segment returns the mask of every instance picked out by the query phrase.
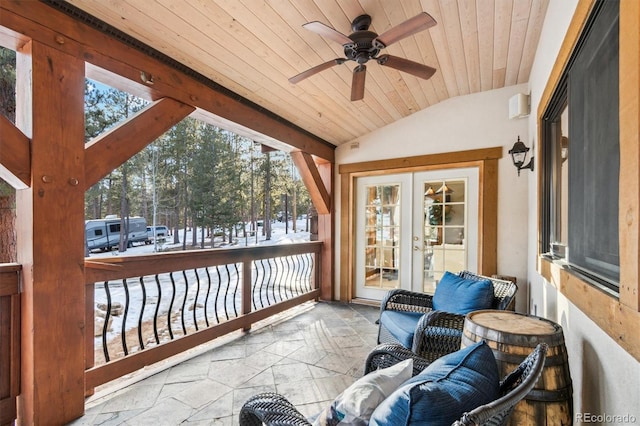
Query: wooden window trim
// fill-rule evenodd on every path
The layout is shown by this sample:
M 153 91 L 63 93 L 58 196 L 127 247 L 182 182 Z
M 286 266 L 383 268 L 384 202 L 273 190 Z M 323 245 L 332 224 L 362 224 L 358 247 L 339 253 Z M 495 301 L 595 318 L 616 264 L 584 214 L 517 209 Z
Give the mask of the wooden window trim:
M 355 255 L 354 251 L 355 235 L 354 217 L 355 207 L 355 179 L 359 177 L 388 174 L 467 167 L 479 167 L 479 243 L 478 260 L 479 272 L 485 275 L 495 274 L 497 269 L 497 211 L 498 161 L 502 156 L 502 147 L 481 149 L 390 159 L 340 165 L 338 170 L 341 177 L 340 183 L 341 187 L 340 198 L 341 207 L 340 216 L 340 257 L 341 261 L 340 278 L 340 301 L 349 301 L 353 298 L 354 266 Z
M 640 182 L 640 151 L 638 142 L 640 138 L 640 72 L 640 2 L 620 1 L 620 8 L 620 195 L 619 208 L 620 261 L 620 290 L 618 298 L 590 284 L 565 269 L 561 263 L 550 260 L 538 252 L 537 272 L 589 317 L 605 332 L 636 359 L 640 361 L 640 336 L 635 329 L 640 321 L 640 292 L 639 284 L 640 228 L 638 224 L 640 213 L 640 195 L 638 190 Z M 596 0 L 580 0 L 540 101 L 537 114 L 538 139 L 542 140 L 542 117 L 549 104 L 594 5 Z M 542 237 L 541 209 L 543 176 L 538 175 L 538 251 Z

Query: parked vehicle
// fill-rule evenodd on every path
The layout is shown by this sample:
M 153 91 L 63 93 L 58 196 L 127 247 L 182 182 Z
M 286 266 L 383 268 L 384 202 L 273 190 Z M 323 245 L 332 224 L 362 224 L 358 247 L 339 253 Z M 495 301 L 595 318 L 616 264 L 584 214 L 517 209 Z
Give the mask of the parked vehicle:
M 155 228 L 155 238 L 157 238 L 158 242 L 164 242 L 169 234 L 169 231 L 167 227 L 163 225 L 156 225 Z M 154 226 L 147 226 L 146 236 L 147 235 L 145 243 L 149 244 L 153 243 L 154 235 Z
M 106 251 L 113 249 L 119 245 L 121 226 L 121 219 L 115 216 L 108 216 L 103 219 L 95 219 L 85 221 L 85 231 L 86 245 L 89 251 L 100 249 Z M 128 224 L 127 246 L 130 247 L 135 243 L 145 243 L 147 239 L 146 224 L 146 219 L 139 217 L 130 217 L 125 220 Z

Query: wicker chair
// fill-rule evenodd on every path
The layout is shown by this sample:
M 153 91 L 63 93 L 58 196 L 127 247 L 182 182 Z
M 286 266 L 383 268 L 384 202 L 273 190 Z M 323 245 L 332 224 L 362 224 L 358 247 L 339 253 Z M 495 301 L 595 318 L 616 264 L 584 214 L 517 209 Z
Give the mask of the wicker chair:
M 415 321 L 414 337 L 410 349 L 417 354 L 431 362 L 442 356 L 460 349 L 462 332 L 464 323 L 464 315 L 433 310 L 433 295 L 399 289 L 389 290 L 381 304 L 380 318 L 386 310 L 408 313 Z M 518 289 L 514 282 L 496 278 L 483 276 L 466 271 L 462 271 L 457 275 L 463 278 L 475 280 L 490 280 L 493 285 L 494 296 L 492 309 L 502 310 L 511 309 L 515 301 L 514 297 Z M 378 344 L 391 343 L 402 344 L 389 330 L 382 319 L 379 323 Z
M 490 425 L 504 425 L 516 404 L 524 398 L 534 387 L 543 370 L 548 345 L 541 343 L 534 350 L 520 365 L 500 382 L 500 398 L 466 413 L 461 413 L 461 418 L 452 425 L 455 426 Z M 311 423 L 284 397 L 275 393 L 263 393 L 251 397 L 243 406 L 239 416 L 240 426 L 259 426 L 263 425 L 292 426 L 307 426 Z M 365 368 L 365 372 L 369 372 L 379 368 L 387 367 L 410 357 L 414 359 L 414 374 L 418 373 L 430 363 L 400 345 L 392 344 L 378 346 L 369 356 Z

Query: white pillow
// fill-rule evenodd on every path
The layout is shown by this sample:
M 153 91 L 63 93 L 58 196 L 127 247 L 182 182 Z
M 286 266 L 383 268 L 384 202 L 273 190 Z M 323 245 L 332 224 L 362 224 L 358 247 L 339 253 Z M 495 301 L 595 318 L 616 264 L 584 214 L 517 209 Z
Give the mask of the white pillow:
M 367 425 L 373 412 L 379 404 L 396 390 L 399 386 L 412 377 L 413 365 L 413 359 L 408 359 L 390 367 L 371 372 L 356 381 L 339 395 L 327 409 L 323 410 L 313 422 L 313 426 L 358 425 Z

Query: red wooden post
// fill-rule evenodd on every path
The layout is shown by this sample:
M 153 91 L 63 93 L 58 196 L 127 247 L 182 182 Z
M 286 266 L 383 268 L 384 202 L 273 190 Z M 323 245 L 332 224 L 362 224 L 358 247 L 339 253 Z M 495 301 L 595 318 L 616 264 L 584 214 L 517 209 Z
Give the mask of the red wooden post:
M 17 191 L 17 232 L 18 262 L 23 266 L 22 321 L 22 362 L 19 416 L 21 424 L 64 424 L 80 416 L 84 413 L 85 321 L 84 245 L 84 60 L 32 40 L 17 52 L 17 104 L 16 125 L 31 141 L 31 186 Z
M 329 212 L 325 214 L 318 214 L 318 241 L 324 242 L 323 243 L 317 266 L 321 281 L 317 284 L 320 291 L 320 298 L 323 300 L 333 300 L 334 258 L 333 254 L 334 248 L 333 236 L 334 228 L 334 207 L 329 205 Z M 318 165 L 318 169 L 323 182 L 328 191 L 329 200 L 333 195 L 333 163 L 323 163 Z

